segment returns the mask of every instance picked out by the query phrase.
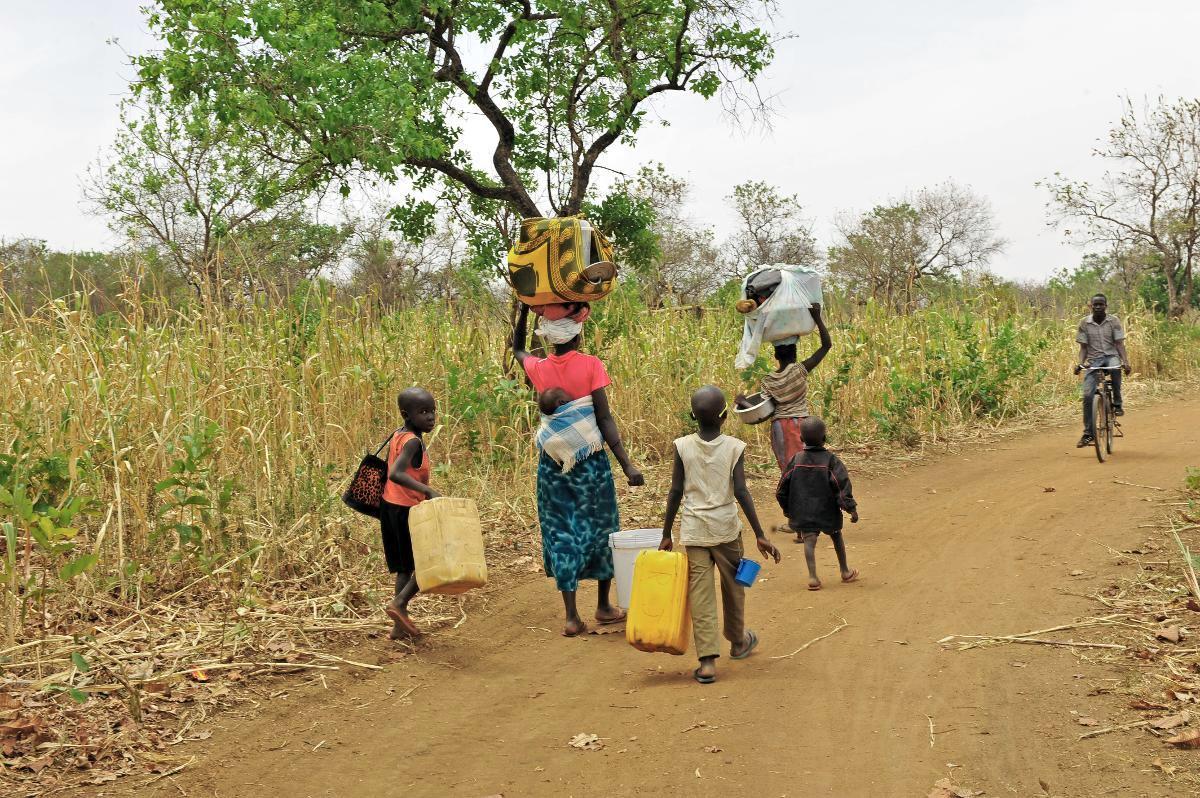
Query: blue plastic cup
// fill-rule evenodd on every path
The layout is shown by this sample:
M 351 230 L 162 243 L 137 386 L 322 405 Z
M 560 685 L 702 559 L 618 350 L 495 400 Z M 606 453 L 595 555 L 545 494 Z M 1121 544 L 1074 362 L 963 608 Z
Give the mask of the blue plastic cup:
M 739 563 L 735 576 L 735 582 L 745 587 L 751 587 L 754 583 L 761 568 L 760 564 L 750 559 L 742 558 Z

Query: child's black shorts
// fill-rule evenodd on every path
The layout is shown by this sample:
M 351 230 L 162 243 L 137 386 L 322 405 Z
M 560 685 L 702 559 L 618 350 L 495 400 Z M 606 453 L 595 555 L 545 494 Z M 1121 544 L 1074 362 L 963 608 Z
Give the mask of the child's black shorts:
M 841 528 L 832 530 L 824 529 L 796 529 L 792 527 L 792 532 L 799 534 L 823 534 L 830 536 L 841 534 L 842 530 Z
M 382 542 L 389 573 L 415 573 L 415 568 L 412 544 L 409 527 L 409 515 L 410 507 L 391 504 L 385 501 L 380 502 L 380 518 Z

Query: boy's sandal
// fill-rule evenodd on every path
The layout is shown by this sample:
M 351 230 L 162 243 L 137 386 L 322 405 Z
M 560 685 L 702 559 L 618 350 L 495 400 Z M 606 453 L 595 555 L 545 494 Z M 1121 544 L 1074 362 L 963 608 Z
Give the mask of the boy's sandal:
M 856 581 L 859 577 L 859 571 L 856 569 L 852 569 L 848 575 L 842 576 L 841 581 L 844 583 L 848 583 Z
M 699 667 L 693 671 L 693 677 L 699 684 L 713 684 L 716 680 L 716 675 L 701 675 Z
M 807 587 L 808 591 L 818 591 L 822 589 L 822 584 L 818 580 L 816 584 L 809 583 Z
M 741 652 L 737 654 L 730 653 L 731 659 L 738 660 L 744 659 L 749 656 L 756 647 L 759 641 L 758 637 L 754 631 L 748 629 L 747 634 L 748 641 L 745 649 Z
M 586 623 L 580 622 L 580 628 L 576 631 L 572 632 L 565 629 L 562 633 L 562 636 L 571 638 L 587 634 L 589 630 L 589 628 Z

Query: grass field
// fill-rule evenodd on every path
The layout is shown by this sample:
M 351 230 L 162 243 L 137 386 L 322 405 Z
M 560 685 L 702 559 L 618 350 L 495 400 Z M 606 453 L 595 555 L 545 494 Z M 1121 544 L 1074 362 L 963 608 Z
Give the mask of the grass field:
M 532 519 L 535 404 L 506 357 L 506 309 L 486 304 L 428 307 L 384 316 L 313 291 L 278 309 L 201 306 L 178 312 L 138 303 L 96 318 L 81 304 L 58 301 L 29 316 L 10 308 L 0 331 L 2 434 L 10 444 L 3 461 L 5 530 L 5 634 L 11 643 L 23 638 L 33 617 L 53 625 L 55 608 L 93 592 L 118 594 L 135 605 L 161 596 L 231 560 L 224 579 L 235 593 L 258 594 L 306 569 L 319 583 L 326 566 L 353 552 L 351 568 L 378 566 L 362 524 L 339 503 L 341 486 L 365 449 L 374 447 L 397 422 L 393 395 L 409 383 L 428 386 L 438 398 L 441 427 L 432 441 L 436 481 L 455 494 L 479 497 L 485 513 Z M 835 442 L 914 445 L 976 422 L 992 423 L 1075 397 L 1073 319 L 1050 318 L 993 295 L 946 299 L 907 317 L 832 300 L 827 309 L 834 340 L 833 352 L 814 374 L 810 392 L 814 410 L 827 418 Z M 726 308 L 647 310 L 632 300 L 616 298 L 598 307 L 584 348 L 604 358 L 614 382 L 613 407 L 636 460 L 652 463 L 668 453 L 671 440 L 689 428 L 686 397 L 699 384 L 713 382 L 732 394 L 773 366 L 768 347 L 752 370 L 739 374 L 731 367 L 741 320 Z M 1163 321 L 1138 307 L 1122 308 L 1135 371 L 1161 379 L 1195 374 L 1200 357 L 1195 328 Z M 752 444 L 753 463 L 764 468 L 770 458 L 764 428 L 730 425 Z

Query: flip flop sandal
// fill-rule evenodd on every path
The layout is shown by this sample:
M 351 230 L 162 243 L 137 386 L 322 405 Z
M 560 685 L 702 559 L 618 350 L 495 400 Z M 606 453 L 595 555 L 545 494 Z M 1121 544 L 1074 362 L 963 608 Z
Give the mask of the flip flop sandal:
M 816 585 L 810 584 L 806 587 L 810 591 L 818 591 L 822 589 L 822 585 L 819 581 Z
M 754 631 L 748 629 L 747 634 L 749 641 L 745 650 L 738 654 L 730 654 L 731 659 L 738 660 L 744 659 L 749 656 L 756 647 L 759 641 L 758 637 Z
M 699 668 L 698 668 L 693 671 L 693 677 L 699 684 L 711 684 L 716 681 L 716 677 L 709 675 L 701 675 Z
M 389 603 L 384 608 L 385 614 L 394 621 L 400 625 L 402 629 L 409 637 L 416 638 L 421 636 L 421 632 L 418 627 L 414 624 L 410 617 L 400 611 L 393 605 Z
M 598 617 L 594 618 L 599 625 L 608 625 L 623 622 L 627 619 L 627 612 L 622 610 L 617 617 L 605 620 Z
M 840 579 L 844 583 L 850 583 L 856 581 L 859 577 L 859 571 L 853 568 L 848 576 L 844 576 Z

